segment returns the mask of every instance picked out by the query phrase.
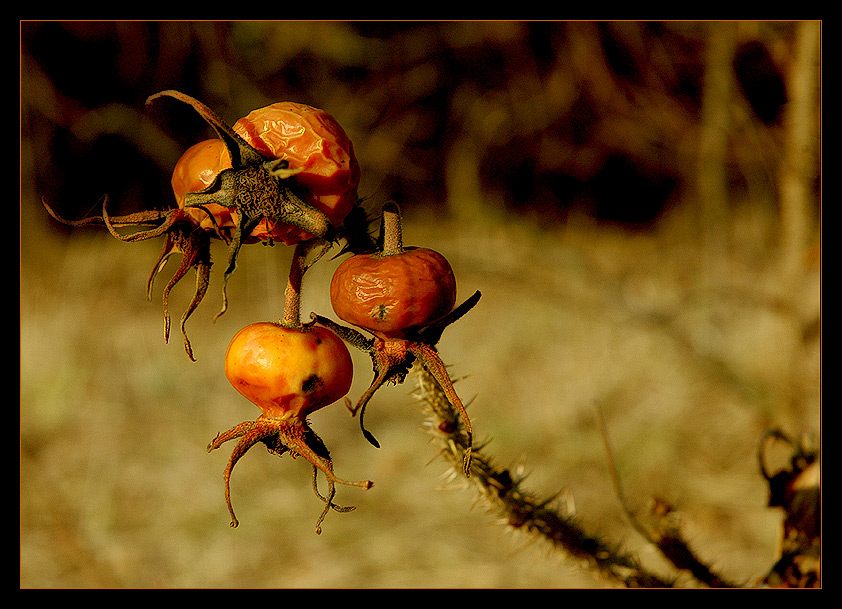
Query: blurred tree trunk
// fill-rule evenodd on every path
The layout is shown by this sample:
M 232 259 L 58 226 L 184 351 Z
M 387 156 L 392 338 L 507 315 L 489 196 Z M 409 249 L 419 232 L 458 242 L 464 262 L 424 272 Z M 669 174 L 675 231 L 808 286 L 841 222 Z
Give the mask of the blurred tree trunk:
M 712 252 L 718 250 L 724 245 L 722 226 L 727 218 L 729 201 L 726 167 L 726 161 L 730 127 L 730 107 L 733 100 L 734 81 L 732 63 L 737 41 L 737 25 L 733 22 L 713 22 L 708 25 L 708 32 L 705 67 L 696 182 L 696 191 L 700 208 L 700 225 L 706 258 L 706 267 L 716 257 L 708 256 Z
M 819 95 L 821 24 L 816 21 L 804 21 L 797 27 L 793 61 L 788 76 L 788 104 L 785 111 L 784 155 L 780 167 L 779 185 L 782 275 L 784 294 L 795 295 L 800 281 L 803 275 L 804 263 L 813 223 L 814 183 L 818 166 L 819 140 L 818 126 L 821 110 Z

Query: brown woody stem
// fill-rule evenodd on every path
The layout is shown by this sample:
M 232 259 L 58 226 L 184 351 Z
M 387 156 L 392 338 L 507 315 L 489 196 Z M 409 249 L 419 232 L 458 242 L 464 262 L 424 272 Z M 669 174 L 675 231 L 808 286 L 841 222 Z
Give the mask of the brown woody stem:
M 401 215 L 397 204 L 389 202 L 385 204 L 382 211 L 382 224 L 383 246 L 382 254 L 385 256 L 395 255 L 403 252 Z
M 287 327 L 298 327 L 301 325 L 300 316 L 300 302 L 302 281 L 305 269 L 305 262 L 306 254 L 309 250 L 309 242 L 300 242 L 295 247 L 293 257 L 290 268 L 288 280 L 284 296 L 284 309 L 281 324 Z

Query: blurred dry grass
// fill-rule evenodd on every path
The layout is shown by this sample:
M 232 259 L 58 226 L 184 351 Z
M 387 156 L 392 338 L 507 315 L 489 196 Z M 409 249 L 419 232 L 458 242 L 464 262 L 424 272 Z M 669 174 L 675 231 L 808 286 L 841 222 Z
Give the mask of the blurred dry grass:
M 242 526 L 230 530 L 222 492 L 223 451 L 208 456 L 204 447 L 217 432 L 257 414 L 220 374 L 227 340 L 247 322 L 279 316 L 288 251 L 282 248 L 247 247 L 229 290 L 231 309 L 215 324 L 210 323 L 219 301 L 219 274 L 188 327 L 199 362 L 189 362 L 177 336 L 166 346 L 161 339 L 160 284 L 149 304 L 143 288 L 160 243 L 124 244 L 99 231 L 61 231 L 40 208 L 48 167 L 66 161 L 30 109 L 31 126 L 23 143 L 21 209 L 21 587 L 559 587 L 604 585 L 587 571 L 500 524 L 465 490 L 443 484 L 444 469 L 421 430 L 410 383 L 380 391 L 368 410 L 367 423 L 384 448 L 372 449 L 341 405 L 315 413 L 311 422 L 331 450 L 340 476 L 375 480 L 372 490 L 340 489 L 337 501 L 359 506 L 352 514 L 329 514 L 320 537 L 313 530 L 321 505 L 311 491 L 308 466 L 255 449 L 239 463 L 232 479 L 233 500 Z M 654 495 L 670 500 L 682 511 L 690 540 L 701 556 L 734 581 L 749 581 L 764 574 L 774 558 L 781 515 L 765 507 L 766 491 L 755 462 L 756 441 L 765 426 L 820 431 L 820 336 L 805 330 L 819 317 L 821 274 L 815 256 L 819 232 L 811 229 L 795 283 L 782 283 L 776 211 L 767 189 L 748 188 L 726 215 L 704 229 L 720 236 L 714 247 L 701 235 L 692 196 L 671 207 L 647 230 L 627 230 L 573 210 L 563 223 L 544 223 L 500 205 L 500 192 L 477 188 L 477 157 L 454 145 L 464 166 L 450 173 L 436 205 L 407 205 L 406 241 L 438 249 L 453 263 L 463 298 L 479 288 L 484 296 L 475 310 L 447 331 L 440 347 L 470 408 L 477 437 L 492 440 L 488 451 L 504 464 L 524 463 L 531 487 L 544 494 L 558 491 L 588 526 L 638 552 L 656 570 L 662 562 L 626 525 L 609 479 L 594 409 L 598 404 L 606 418 L 622 480 L 634 508 L 643 508 Z M 336 103 L 369 177 L 364 190 L 378 202 L 393 173 L 429 180 L 423 157 L 402 155 L 401 120 L 368 130 L 366 114 L 390 90 L 387 81 L 368 90 L 365 103 Z M 350 69 L 363 63 L 356 38 L 335 23 L 313 28 Z M 303 311 L 332 312 L 323 292 L 335 262 L 316 265 L 305 286 Z M 490 125 L 515 119 L 494 113 L 464 141 L 478 145 Z M 367 357 L 357 353 L 356 396 L 371 379 Z M 180 314 L 192 291 L 187 280 L 174 294 L 173 312 Z M 387 193 L 424 201 L 432 190 L 413 191 L 405 183 Z M 112 179 L 93 168 L 69 184 L 78 197 L 80 180 Z M 410 82 L 422 89 L 428 64 L 420 62 Z M 43 93 L 32 73 L 25 70 L 23 84 Z M 284 41 L 284 45 L 311 45 L 312 35 Z M 281 38 L 263 33 L 260 44 L 280 44 Z M 281 69 L 252 60 L 269 76 Z M 238 31 L 253 36 L 268 24 Z

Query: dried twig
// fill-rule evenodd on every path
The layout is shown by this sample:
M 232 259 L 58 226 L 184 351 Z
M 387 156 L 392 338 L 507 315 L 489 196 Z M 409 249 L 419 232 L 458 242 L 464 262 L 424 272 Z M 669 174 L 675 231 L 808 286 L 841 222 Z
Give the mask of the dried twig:
M 730 582 L 715 573 L 710 566 L 697 557 L 682 533 L 673 506 L 662 500 L 656 498 L 652 503 L 652 508 L 647 516 L 648 526 L 641 521 L 629 506 L 616 468 L 611 445 L 601 410 L 597 407 L 597 419 L 605 447 L 610 476 L 622 508 L 632 527 L 643 537 L 660 551 L 677 569 L 688 572 L 701 583 L 712 588 L 733 588 L 739 585 Z

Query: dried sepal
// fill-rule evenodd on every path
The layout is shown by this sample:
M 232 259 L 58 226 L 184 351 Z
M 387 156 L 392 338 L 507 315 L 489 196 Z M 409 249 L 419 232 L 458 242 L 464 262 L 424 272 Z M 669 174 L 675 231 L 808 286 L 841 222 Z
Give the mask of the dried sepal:
M 364 422 L 365 408 L 378 389 L 388 383 L 402 383 L 415 363 L 421 364 L 437 382 L 455 410 L 459 412 L 465 429 L 466 449 L 463 460 L 463 471 L 470 477 L 471 465 L 472 427 L 465 407 L 454 388 L 449 375 L 435 347 L 440 339 L 445 328 L 459 319 L 475 306 L 482 294 L 478 291 L 446 315 L 430 325 L 415 329 L 402 337 L 384 337 L 375 335 L 370 340 L 357 330 L 343 326 L 327 318 L 311 313 L 311 319 L 330 329 L 351 345 L 368 353 L 372 361 L 374 372 L 374 380 L 354 405 L 346 397 L 346 405 L 353 416 L 359 413 L 360 427 L 365 438 L 374 446 L 379 448 L 380 444 L 366 428 Z
M 314 490 L 317 496 L 325 502 L 325 509 L 317 520 L 316 533 L 322 532 L 320 526 L 330 509 L 345 513 L 355 508 L 338 506 L 332 502 L 335 492 L 335 486 L 338 484 L 369 489 L 374 485 L 370 480 L 358 481 L 347 481 L 336 476 L 333 470 L 333 463 L 329 453 L 323 442 L 315 432 L 305 423 L 292 422 L 262 415 L 254 421 L 243 422 L 216 437 L 208 446 L 209 452 L 218 448 L 225 442 L 235 439 L 239 440 L 232 453 L 224 474 L 226 501 L 231 519 L 231 526 L 236 528 L 239 524 L 232 506 L 230 491 L 230 477 L 236 463 L 251 447 L 260 442 L 264 444 L 269 452 L 280 456 L 288 452 L 293 456 L 302 456 L 314 466 Z M 315 477 L 317 471 L 321 471 L 327 479 L 329 493 L 324 497 L 318 490 Z

